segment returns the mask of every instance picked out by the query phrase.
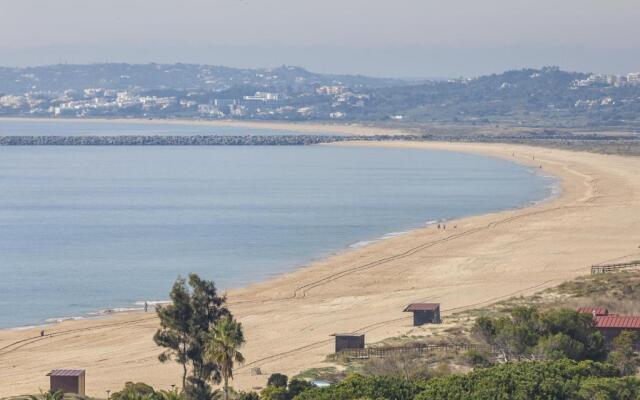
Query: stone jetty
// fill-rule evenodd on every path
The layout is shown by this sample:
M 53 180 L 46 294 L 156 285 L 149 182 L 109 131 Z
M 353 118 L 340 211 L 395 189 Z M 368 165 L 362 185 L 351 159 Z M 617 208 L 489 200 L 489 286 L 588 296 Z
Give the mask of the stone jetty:
M 112 136 L 99 136 L 0 136 L 0 146 L 38 146 L 42 145 L 51 146 L 210 146 L 233 145 L 237 146 L 250 145 L 262 145 L 275 146 L 284 145 L 288 146 L 295 145 L 308 145 L 357 140 L 373 141 L 388 140 L 417 140 L 419 137 L 406 135 L 398 136 L 387 135 L 359 136 L 303 135 L 269 135 L 225 136 L 209 135 L 155 136 L 122 135 Z

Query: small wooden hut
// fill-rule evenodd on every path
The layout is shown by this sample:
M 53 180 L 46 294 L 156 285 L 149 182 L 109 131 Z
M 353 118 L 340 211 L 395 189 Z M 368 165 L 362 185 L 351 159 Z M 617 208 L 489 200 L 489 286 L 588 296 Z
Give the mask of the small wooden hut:
M 365 349 L 365 334 L 336 333 L 336 334 L 331 335 L 335 337 L 335 352 L 337 353 L 343 350 L 354 349 Z
M 63 369 L 54 369 L 46 375 L 50 377 L 50 389 L 53 391 L 61 390 L 65 393 L 74 393 L 84 397 L 85 393 L 85 370 Z
M 441 323 L 440 312 L 440 303 L 414 303 L 407 306 L 404 310 L 404 312 L 413 312 L 413 326 L 419 326 L 425 324 L 437 324 Z

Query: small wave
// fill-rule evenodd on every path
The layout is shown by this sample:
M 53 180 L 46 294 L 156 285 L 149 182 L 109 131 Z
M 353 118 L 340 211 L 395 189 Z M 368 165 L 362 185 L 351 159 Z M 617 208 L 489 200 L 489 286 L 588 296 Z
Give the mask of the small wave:
M 142 301 L 137 301 L 133 304 L 140 306 L 144 306 L 145 302 L 150 306 L 168 304 L 172 302 L 168 300 L 140 300 Z
M 376 242 L 378 240 L 369 240 L 365 241 L 360 241 L 352 244 L 347 247 L 351 248 L 359 248 L 364 247 L 371 244 Z
M 49 324 L 31 325 L 20 326 L 18 327 L 6 328 L 8 330 L 13 331 L 22 331 L 29 330 L 37 328 L 42 328 L 53 325 L 50 322 Z M 2 328 L 2 329 L 6 329 L 4 328 Z
M 364 247 L 377 242 L 390 239 L 404 235 L 410 232 L 408 231 L 400 231 L 396 232 L 392 232 L 385 234 L 382 236 L 375 239 L 362 241 L 357 242 L 350 245 L 348 247 L 353 249 L 360 248 Z
M 381 239 L 383 240 L 393 238 L 407 234 L 410 231 L 400 231 L 398 232 L 394 232 L 388 233 L 382 236 Z
M 113 308 L 108 308 L 99 310 L 95 312 L 88 313 L 89 315 L 98 316 L 102 316 L 116 313 L 120 313 L 138 311 L 143 310 L 143 307 L 115 307 Z
M 133 303 L 136 307 L 119 307 L 107 308 L 99 310 L 95 312 L 89 313 L 89 315 L 97 316 L 101 316 L 118 313 L 134 312 L 139 311 L 144 311 L 145 301 L 149 309 L 153 309 L 154 306 L 159 305 L 168 304 L 172 301 L 164 300 L 141 300 Z
M 51 324 L 54 323 L 59 323 L 67 321 L 72 321 L 83 320 L 87 318 L 83 316 L 68 316 L 66 317 L 56 317 L 45 319 L 45 323 Z
M 11 328 L 13 330 L 26 330 L 54 325 L 67 321 L 78 321 L 103 317 L 113 314 L 120 313 L 144 311 L 145 300 L 133 302 L 134 307 L 116 307 L 100 309 L 96 311 L 88 312 L 81 316 L 69 316 L 48 318 L 44 320 L 43 324 L 23 326 Z M 153 310 L 156 305 L 168 304 L 171 301 L 163 300 L 146 300 L 149 310 Z

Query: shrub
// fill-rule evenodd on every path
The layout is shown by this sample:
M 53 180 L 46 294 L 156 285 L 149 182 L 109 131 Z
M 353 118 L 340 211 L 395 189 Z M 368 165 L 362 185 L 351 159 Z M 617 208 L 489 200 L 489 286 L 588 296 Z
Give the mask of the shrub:
M 155 395 L 154 389 L 150 386 L 144 383 L 140 382 L 136 383 L 132 382 L 126 382 L 124 388 L 121 390 L 112 394 L 110 397 L 113 400 L 131 400 L 148 399 Z
M 237 398 L 237 400 L 260 400 L 260 399 L 259 395 L 255 392 L 240 392 Z
M 638 357 L 636 356 L 634 348 L 639 339 L 637 333 L 629 331 L 624 331 L 613 340 L 613 348 L 608 357 L 608 362 L 618 367 L 623 375 L 634 375 L 638 367 Z
M 261 400 L 289 400 L 289 396 L 286 388 L 277 386 L 269 386 L 262 390 L 260 397 Z
M 493 364 L 492 363 L 489 355 L 482 351 L 471 349 L 466 352 L 463 357 L 466 363 L 474 367 L 487 367 Z
M 413 379 L 426 378 L 429 372 L 427 360 L 408 353 L 400 353 L 390 357 L 378 358 L 372 358 L 366 361 L 363 365 L 362 371 L 364 375 L 385 376 L 395 376 L 407 379 Z
M 610 378 L 618 376 L 618 370 L 613 366 L 590 361 L 584 361 L 578 362 L 565 359 L 560 361 L 508 363 L 489 368 L 477 370 L 465 375 L 453 375 L 429 381 L 425 390 L 417 396 L 415 400 L 478 399 L 555 399 L 575 398 L 582 381 L 589 377 L 602 378 Z
M 350 400 L 373 399 L 398 400 L 479 400 L 493 399 L 498 400 L 535 400 L 562 399 L 585 400 L 627 400 L 638 399 L 640 394 L 640 379 L 633 377 L 619 377 L 620 372 L 615 366 L 591 361 L 575 361 L 564 359 L 559 361 L 509 363 L 474 371 L 467 374 L 459 374 L 433 379 L 427 382 L 420 380 L 407 380 L 396 377 L 382 377 L 353 375 L 342 382 L 327 388 L 317 388 L 306 391 L 297 396 L 293 400 Z
M 269 377 L 267 382 L 267 386 L 272 386 L 276 387 L 285 388 L 287 387 L 288 379 L 286 375 L 278 373 L 274 373 Z
M 557 334 L 541 338 L 537 345 L 537 353 L 545 359 L 550 360 L 558 360 L 563 358 L 567 358 L 575 360 L 581 358 L 585 351 L 585 346 L 578 341 L 563 333 L 557 333 Z
M 366 399 L 411 400 L 425 388 L 425 382 L 421 380 L 408 380 L 397 377 L 389 377 L 381 376 L 367 377 L 360 375 L 352 375 L 340 383 L 326 388 L 317 388 L 306 391 L 295 397 L 295 400 L 347 400 Z
M 531 354 L 536 354 L 547 360 L 556 360 L 562 358 L 569 358 L 577 361 L 588 359 L 596 361 L 602 361 L 606 353 L 603 336 L 595 328 L 592 316 L 565 309 L 553 310 L 540 314 L 534 307 L 515 307 L 509 316 L 494 319 L 486 317 L 482 317 L 477 319 L 472 332 L 476 338 L 498 349 L 507 361 Z
M 640 379 L 636 378 L 624 377 L 626 378 L 588 378 L 583 381 L 577 394 L 577 398 L 581 400 L 590 400 L 594 399 L 601 400 L 636 400 L 640 398 Z
M 290 399 L 292 399 L 299 394 L 306 391 L 314 388 L 315 386 L 311 383 L 302 379 L 298 379 L 294 378 L 289 382 L 288 389 L 288 394 Z

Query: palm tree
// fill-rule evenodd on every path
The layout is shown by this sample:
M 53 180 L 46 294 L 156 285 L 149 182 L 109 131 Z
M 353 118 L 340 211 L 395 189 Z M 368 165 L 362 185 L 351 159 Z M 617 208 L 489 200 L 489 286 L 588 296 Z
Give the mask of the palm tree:
M 56 390 L 58 391 L 51 390 L 44 392 L 41 389 L 40 393 L 41 391 L 42 400 L 64 400 L 64 392 L 61 390 Z M 31 395 L 27 397 L 31 400 L 41 400 L 38 397 Z
M 211 362 L 213 362 L 219 365 L 224 384 L 223 389 L 223 396 L 224 400 L 228 400 L 229 392 L 228 380 L 233 378 L 233 368 L 235 362 L 240 363 L 244 363 L 244 357 L 238 350 L 245 341 L 244 338 L 241 324 L 235 321 L 232 317 L 228 316 L 221 319 L 215 326 L 208 339 L 207 348 L 207 354 Z
M 155 392 L 155 396 L 157 400 L 184 400 L 185 398 L 184 394 L 178 391 L 178 388 L 175 388 L 171 390 L 162 390 Z

